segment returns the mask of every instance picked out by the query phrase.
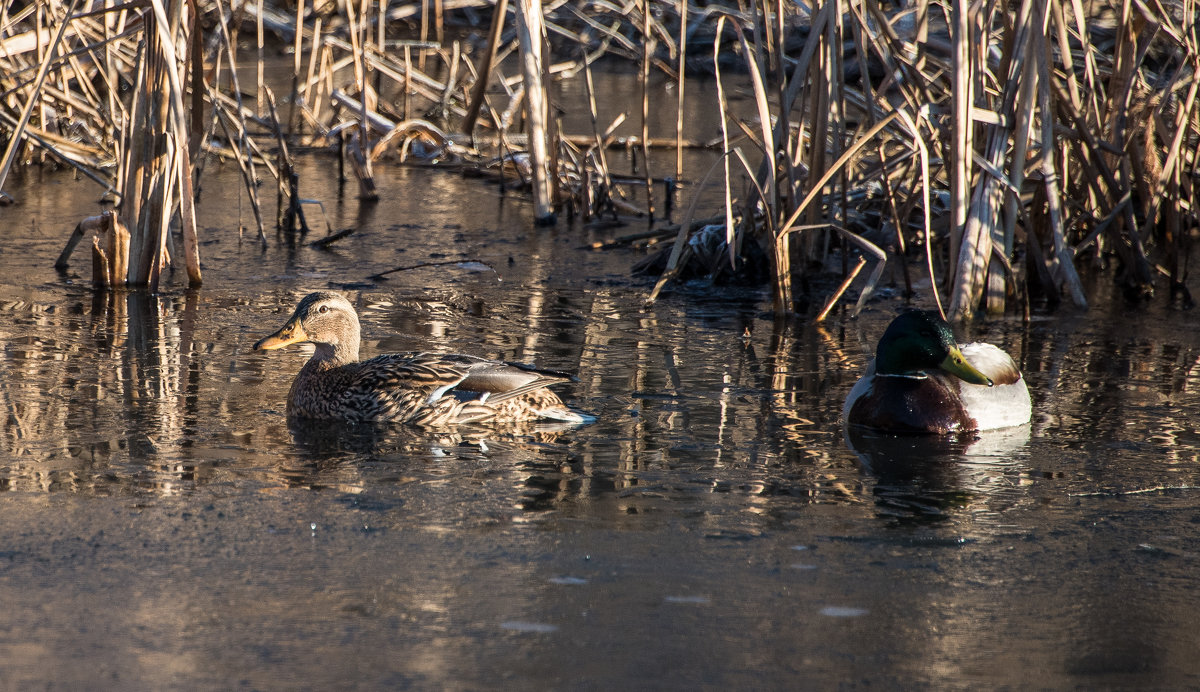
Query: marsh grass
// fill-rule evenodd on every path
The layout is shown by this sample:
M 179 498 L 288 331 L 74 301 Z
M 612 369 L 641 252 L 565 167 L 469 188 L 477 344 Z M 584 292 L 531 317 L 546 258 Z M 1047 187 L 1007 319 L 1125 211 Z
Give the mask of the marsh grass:
M 650 224 L 627 238 L 671 239 L 651 301 L 684 273 L 723 280 L 761 262 L 779 315 L 808 310 L 821 319 L 856 291 L 858 309 L 889 270 L 957 320 L 985 311 L 1026 313 L 1035 302 L 1088 305 L 1079 270 L 1109 270 L 1129 295 L 1146 298 L 1164 281 L 1185 304 L 1197 142 L 1196 100 L 1200 76 L 1194 4 L 1041 0 L 890 4 L 836 0 L 811 6 L 764 1 L 740 5 L 592 1 L 549 4 L 476 0 L 413 3 L 343 0 L 338 2 L 53 0 L 0 7 L 0 127 L 6 143 L 0 186 L 17 160 L 51 159 L 74 167 L 104 187 L 131 233 L 128 283 L 153 286 L 170 260 L 175 227 L 192 284 L 201 281 L 191 202 L 195 183 L 213 155 L 237 160 L 260 242 L 267 239 L 260 182 L 275 179 L 278 230 L 304 233 L 303 203 L 288 147 L 326 147 L 348 161 L 364 204 L 376 196 L 372 167 L 382 159 L 466 167 L 532 193 L 539 221 L 561 213 L 610 225 Z M 682 96 L 690 71 L 715 77 L 722 125 L 717 164 L 712 170 L 685 170 L 683 148 L 706 144 L 689 131 Z M 640 86 L 640 134 L 620 140 L 612 135 L 621 121 L 598 122 L 591 76 L 599 59 L 635 66 Z M 585 79 L 592 133 L 559 133 L 555 110 L 582 106 L 550 102 L 553 80 Z M 295 51 L 286 108 L 274 108 L 265 82 L 263 46 L 273 41 Z M 678 82 L 675 133 L 649 131 L 647 114 L 664 100 L 647 86 L 654 70 Z M 669 176 L 685 197 L 682 224 L 659 212 L 653 190 Z M 614 176 L 604 153 L 617 143 L 634 147 L 641 165 L 633 177 Z M 836 289 L 816 297 L 795 295 L 814 273 L 829 274 Z M 674 171 L 653 171 L 652 146 L 675 147 Z M 239 59 L 257 62 L 253 89 L 237 83 Z M 234 50 L 244 32 L 253 32 L 254 51 Z

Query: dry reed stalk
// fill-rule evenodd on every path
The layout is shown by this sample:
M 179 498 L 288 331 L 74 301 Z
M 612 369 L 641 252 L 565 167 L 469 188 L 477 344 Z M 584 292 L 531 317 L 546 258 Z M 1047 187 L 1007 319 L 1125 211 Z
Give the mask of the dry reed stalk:
M 969 319 L 991 285 L 990 260 L 993 256 L 993 247 L 998 247 L 1006 257 L 1009 250 L 1000 222 L 1000 207 L 1006 198 L 1004 186 L 1016 187 L 1003 173 L 1011 142 L 1027 137 L 1028 132 L 1019 132 L 1009 129 L 1014 120 L 1017 95 L 1022 85 L 1021 74 L 1029 78 L 1033 73 L 1022 69 L 1021 57 L 1032 54 L 1036 59 L 1037 52 L 1031 48 L 1040 45 L 1033 34 L 1033 11 L 1034 0 L 1023 0 L 1016 18 L 1007 75 L 997 75 L 996 82 L 1006 85 L 992 123 L 983 126 L 991 130 L 983 137 L 984 151 L 975 154 L 982 171 L 967 209 L 967 218 L 963 228 L 951 227 L 960 239 L 957 261 L 956 274 L 951 293 L 950 318 L 960 320 Z M 988 294 L 988 306 L 993 311 L 1002 312 L 1004 308 L 1004 276 L 998 274 L 998 292 Z M 977 120 L 984 112 L 972 104 L 966 129 L 973 129 Z M 1013 168 L 1024 170 L 1024 158 L 1013 161 Z M 1032 89 L 1026 89 L 1021 93 L 1030 94 Z
M 370 201 L 378 199 L 378 193 L 376 189 L 367 152 L 370 142 L 364 141 L 361 128 L 351 128 L 346 148 L 346 154 L 351 164 L 352 169 L 359 184 L 359 198 Z
M 303 99 L 302 103 L 306 106 L 311 103 L 313 119 L 319 121 L 320 94 L 319 89 L 323 78 L 317 77 L 317 65 L 322 62 L 324 51 L 321 40 L 323 25 L 323 17 L 317 15 L 314 22 L 309 45 L 308 64 L 304 81 L 299 90 L 299 97 Z
M 1010 74 L 1020 73 L 1019 92 L 1016 97 L 1011 117 L 1015 117 L 1010 170 L 1007 177 L 1008 193 L 1003 195 L 1004 201 L 1003 226 L 1000 230 L 1003 243 L 997 250 L 998 256 L 1006 259 L 1012 255 L 1014 250 L 1016 224 L 1022 215 L 1021 202 L 1021 193 L 1025 180 L 1025 170 L 1036 107 L 1035 89 L 1038 82 L 1036 61 L 1014 49 L 1011 53 L 1011 59 L 1020 61 L 1020 69 L 1011 69 Z M 991 314 L 1002 313 L 1005 309 L 1005 293 L 1008 283 L 1002 270 L 994 264 L 990 266 L 987 292 L 987 311 Z M 1041 54 L 1048 48 L 1044 31 L 1044 21 L 1045 1 L 1038 0 L 1030 28 L 1034 33 L 1031 43 L 1032 53 Z
M 683 121 L 686 78 L 687 34 L 688 0 L 679 0 L 680 4 L 679 15 L 680 19 L 678 60 L 677 65 L 678 74 L 677 85 L 676 136 L 676 151 L 675 174 L 676 180 L 683 177 Z
M 439 44 L 444 43 L 444 15 L 443 0 L 434 0 L 435 28 L 435 42 Z
M 952 84 L 951 92 L 952 102 L 950 161 L 948 168 L 950 181 L 950 207 L 949 211 L 950 237 L 949 256 L 955 261 L 962 256 L 961 246 L 970 208 L 971 154 L 973 150 L 973 122 L 971 118 L 971 110 L 974 104 L 972 76 L 976 70 L 971 51 L 971 27 L 968 0 L 955 0 L 950 7 L 952 54 L 951 66 Z M 967 257 L 979 257 L 978 250 L 968 250 Z M 956 264 L 955 276 L 961 276 Z M 951 314 L 955 312 L 952 301 Z M 951 277 L 952 286 L 956 279 Z
M 865 257 L 860 256 L 854 268 L 847 273 L 843 281 L 831 295 L 823 308 L 818 314 L 814 321 L 819 322 L 823 322 L 837 303 L 837 302 L 849 287 L 865 265 L 867 261 Z
M 59 270 L 63 270 L 69 267 L 70 257 L 79 243 L 88 233 L 97 234 L 105 228 L 108 222 L 104 215 L 113 213 L 109 211 L 96 216 L 87 217 L 79 222 L 70 236 L 66 245 L 56 261 L 54 267 Z
M 918 151 L 920 176 L 919 187 L 921 191 L 922 226 L 927 271 L 930 279 L 931 290 L 938 312 L 944 319 L 946 315 L 937 286 L 938 282 L 934 271 L 933 254 L 933 240 L 931 198 L 931 185 L 928 147 L 922 137 L 921 130 L 905 110 L 897 110 L 896 114 L 912 138 L 913 144 Z
M 686 242 L 692 229 L 692 221 L 695 216 L 701 196 L 700 194 L 706 187 L 710 178 L 731 154 L 727 152 L 722 154 L 720 161 L 714 162 L 696 187 L 687 209 L 680 223 L 678 232 L 665 268 L 646 300 L 646 305 L 650 306 L 655 302 L 665 285 L 676 277 L 681 269 L 686 263 L 691 251 Z
M 713 60 L 721 129 L 722 139 L 722 162 L 724 175 L 723 182 L 726 241 L 731 266 L 736 266 L 735 233 L 731 186 L 730 155 L 732 151 L 730 147 L 727 121 L 728 109 L 721 77 L 719 57 L 720 43 L 716 40 L 713 47 Z M 787 252 L 780 252 L 776 243 L 772 242 L 766 249 L 772 258 L 772 265 L 775 288 L 773 298 L 776 314 L 791 310 L 790 281 L 780 278 L 791 276 L 786 266 Z M 727 20 L 727 16 L 723 15 L 718 18 L 716 33 L 719 37 Z M 785 266 L 780 266 L 781 258 Z
M 521 66 L 528 106 L 527 128 L 529 139 L 529 150 L 533 174 L 532 179 L 535 223 L 541 225 L 553 224 L 556 220 L 553 205 L 551 183 L 550 156 L 548 136 L 549 107 L 546 89 L 543 79 L 545 59 L 543 48 L 545 44 L 544 29 L 541 4 L 536 0 L 518 0 L 517 31 L 520 44 Z
M 488 83 L 492 76 L 493 66 L 501 40 L 507 10 L 508 0 L 497 0 L 493 10 L 490 30 L 488 36 L 488 41 L 476 70 L 476 78 L 472 90 L 467 111 L 463 117 L 460 129 L 464 134 L 473 135 L 478 117 L 485 99 Z
M 1040 164 L 1043 181 L 1046 189 L 1048 214 L 1050 220 L 1054 251 L 1060 281 L 1066 284 L 1074 302 L 1080 308 L 1087 308 L 1087 300 L 1081 283 L 1075 269 L 1072 256 L 1066 243 L 1056 171 L 1053 162 L 1054 141 L 1053 120 L 1049 115 L 1052 111 L 1050 104 L 1049 71 L 1045 62 L 1038 62 L 1039 88 L 1038 92 L 1039 108 L 1042 115 L 1041 128 L 1041 151 Z
M 102 247 L 99 237 L 93 236 L 93 246 L 92 281 L 94 287 L 107 288 L 111 286 L 111 264 L 105 251 Z
M 257 0 L 255 16 L 256 44 L 256 96 L 255 100 L 257 117 L 263 118 L 265 114 L 264 108 L 265 100 L 264 90 L 265 86 L 264 35 L 264 15 L 263 6 L 264 0 Z
M 361 13 L 356 16 L 352 0 L 345 4 L 347 16 L 350 26 L 349 31 L 354 58 L 355 83 L 359 90 L 359 114 L 358 129 L 351 137 L 348 152 L 351 158 L 352 168 L 359 183 L 359 198 L 368 201 L 378 200 L 378 194 L 374 180 L 371 160 L 366 153 L 370 146 L 370 139 L 368 129 L 368 113 L 372 112 L 374 99 L 366 79 L 365 51 L 364 42 L 366 31 L 366 16 L 368 0 L 362 0 Z
M 377 11 L 376 26 L 377 30 L 376 41 L 374 48 L 379 54 L 386 54 L 386 32 L 387 24 L 386 20 L 388 8 L 388 4 L 387 0 L 379 0 Z M 379 94 L 382 92 L 382 75 L 375 73 L 374 93 Z
M 220 38 L 224 47 L 224 54 L 230 65 L 229 73 L 231 88 L 235 101 L 236 118 L 230 115 L 222 106 L 215 87 L 209 87 L 209 99 L 214 109 L 214 114 L 217 118 L 230 143 L 238 142 L 240 155 L 235 158 L 241 172 L 256 222 L 256 228 L 260 242 L 266 246 L 265 225 L 257 191 L 258 187 L 258 178 L 255 169 L 255 158 L 251 154 L 253 139 L 246 135 L 244 108 L 241 102 L 241 91 L 237 75 L 237 63 L 228 25 L 223 12 L 218 11 Z
M 303 30 L 303 19 L 305 12 L 305 0 L 297 0 L 296 13 L 296 24 L 293 47 L 293 70 L 287 122 L 289 135 L 294 136 L 297 125 L 297 107 L 301 102 L 299 79 L 301 75 L 302 62 Z
M 827 23 L 826 41 L 828 48 L 827 71 L 826 81 L 829 85 L 830 133 L 827 146 L 831 157 L 838 157 L 847 138 L 846 108 L 845 95 L 847 88 L 844 78 L 846 72 L 843 58 L 846 41 L 843 18 L 848 12 L 840 0 L 838 10 L 832 22 Z M 839 196 L 831 212 L 840 211 L 840 219 L 836 219 L 842 228 L 849 226 L 849 176 L 845 167 L 838 174 L 838 179 L 834 192 Z M 841 253 L 843 274 L 847 272 L 848 252 Z M 827 251 L 831 236 L 823 233 Z
M 172 163 L 171 153 L 167 148 L 166 122 L 169 116 L 169 103 L 161 97 L 171 88 L 168 82 L 169 64 L 173 54 L 156 31 L 147 32 L 143 61 L 134 93 L 134 116 L 128 136 L 133 154 L 122 194 L 121 212 L 131 223 L 129 284 L 137 286 L 156 286 L 165 260 L 166 241 L 163 221 L 173 189 L 167 169 Z M 158 23 L 158 17 L 150 17 L 146 19 L 151 26 Z
M 410 104 L 410 96 L 412 92 L 412 73 L 411 48 L 408 44 L 404 44 L 404 70 L 402 76 L 402 88 L 403 98 L 402 117 L 407 120 L 410 116 L 411 111 Z
M 647 200 L 647 206 L 650 222 L 653 223 L 655 210 L 652 179 L 648 146 L 646 142 L 649 138 L 649 81 L 650 57 L 653 50 L 654 43 L 650 30 L 651 19 L 650 14 L 650 0 L 642 0 L 640 7 L 642 18 L 642 56 L 639 77 L 642 98 L 641 107 L 641 148 Z
M 298 222 L 301 233 L 305 234 L 309 231 L 299 193 L 299 175 L 296 171 L 282 127 L 278 121 L 277 107 L 273 93 L 268 86 L 265 91 L 271 118 L 275 125 L 275 131 L 278 148 L 278 169 L 280 173 L 278 182 L 279 227 L 289 234 L 295 230 Z
M 777 168 L 776 155 L 777 150 L 772 125 L 772 115 L 766 91 L 765 82 L 761 64 L 752 58 L 753 53 L 739 24 L 732 23 L 738 38 L 746 61 L 761 131 L 761 143 L 763 162 L 758 176 L 760 185 L 771 192 L 765 201 L 766 207 L 765 212 L 772 218 L 776 215 L 777 205 L 775 196 Z
M 462 86 L 459 82 L 459 71 L 463 57 L 461 53 L 461 45 L 457 40 L 451 43 L 451 51 L 448 61 L 448 73 L 446 81 L 446 88 L 442 91 L 438 105 L 439 112 L 445 114 L 449 112 L 451 103 L 458 89 Z
M 429 39 L 429 20 L 430 14 L 429 7 L 432 0 L 421 0 L 420 5 L 420 17 L 419 40 L 423 43 L 427 43 Z M 423 50 L 418 52 L 418 56 L 417 69 L 423 72 L 425 71 L 426 55 Z
M 594 154 L 596 162 L 596 172 L 600 179 L 599 192 L 594 201 L 586 207 L 589 213 L 598 215 L 602 213 L 605 206 L 612 208 L 611 201 L 612 182 L 607 161 L 606 148 L 598 128 L 598 119 L 595 92 L 590 65 L 585 65 L 584 70 L 585 86 L 588 99 L 590 120 L 593 132 L 594 142 Z M 588 184 L 587 189 L 591 192 L 592 186 Z

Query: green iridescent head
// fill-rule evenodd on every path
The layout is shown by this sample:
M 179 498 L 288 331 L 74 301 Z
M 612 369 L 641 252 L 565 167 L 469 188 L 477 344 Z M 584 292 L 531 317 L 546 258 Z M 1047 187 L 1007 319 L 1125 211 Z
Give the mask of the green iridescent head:
M 902 313 L 892 321 L 879 341 L 876 353 L 875 368 L 876 374 L 913 376 L 939 369 L 972 384 L 992 386 L 992 380 L 967 362 L 960 349 L 948 324 L 934 312 L 914 310 Z

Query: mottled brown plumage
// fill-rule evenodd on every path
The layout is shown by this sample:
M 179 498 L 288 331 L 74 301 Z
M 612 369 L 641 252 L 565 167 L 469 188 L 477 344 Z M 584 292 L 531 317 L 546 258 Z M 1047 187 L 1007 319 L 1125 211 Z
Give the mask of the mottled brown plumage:
M 361 422 L 400 422 L 431 427 L 480 422 L 507 423 L 545 419 L 574 423 L 588 422 L 591 418 L 567 408 L 547 386 L 571 380 L 568 375 L 466 355 L 429 353 L 387 354 L 359 362 L 360 328 L 356 312 L 347 299 L 333 292 L 316 292 L 303 299 L 283 328 L 255 344 L 255 350 L 271 350 L 295 343 L 312 342 L 317 350 L 296 376 L 288 395 L 287 408 L 288 416 Z

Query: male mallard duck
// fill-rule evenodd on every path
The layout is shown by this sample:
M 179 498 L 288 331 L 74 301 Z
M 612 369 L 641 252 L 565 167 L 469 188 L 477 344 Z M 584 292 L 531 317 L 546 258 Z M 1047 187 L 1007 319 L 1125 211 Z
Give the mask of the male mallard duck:
M 1030 397 L 1024 379 L 1008 354 L 992 344 L 974 343 L 958 347 L 948 324 L 934 312 L 908 311 L 895 318 L 885 331 L 878 344 L 874 363 L 852 389 L 843 408 L 843 418 L 849 425 L 859 425 L 887 432 L 946 434 L 951 432 L 985 430 L 1020 425 L 1029 421 L 1032 413 Z
M 426 353 L 382 355 L 359 362 L 360 326 L 356 311 L 347 299 L 333 292 L 315 292 L 304 298 L 281 329 L 257 342 L 254 350 L 274 350 L 294 343 L 313 342 L 317 350 L 295 377 L 288 395 L 287 410 L 289 417 L 343 420 L 353 422 L 400 422 L 426 426 L 435 426 L 482 422 L 510 423 L 541 418 L 580 424 L 591 419 L 566 407 L 546 386 L 571 380 L 563 374 L 466 355 Z

